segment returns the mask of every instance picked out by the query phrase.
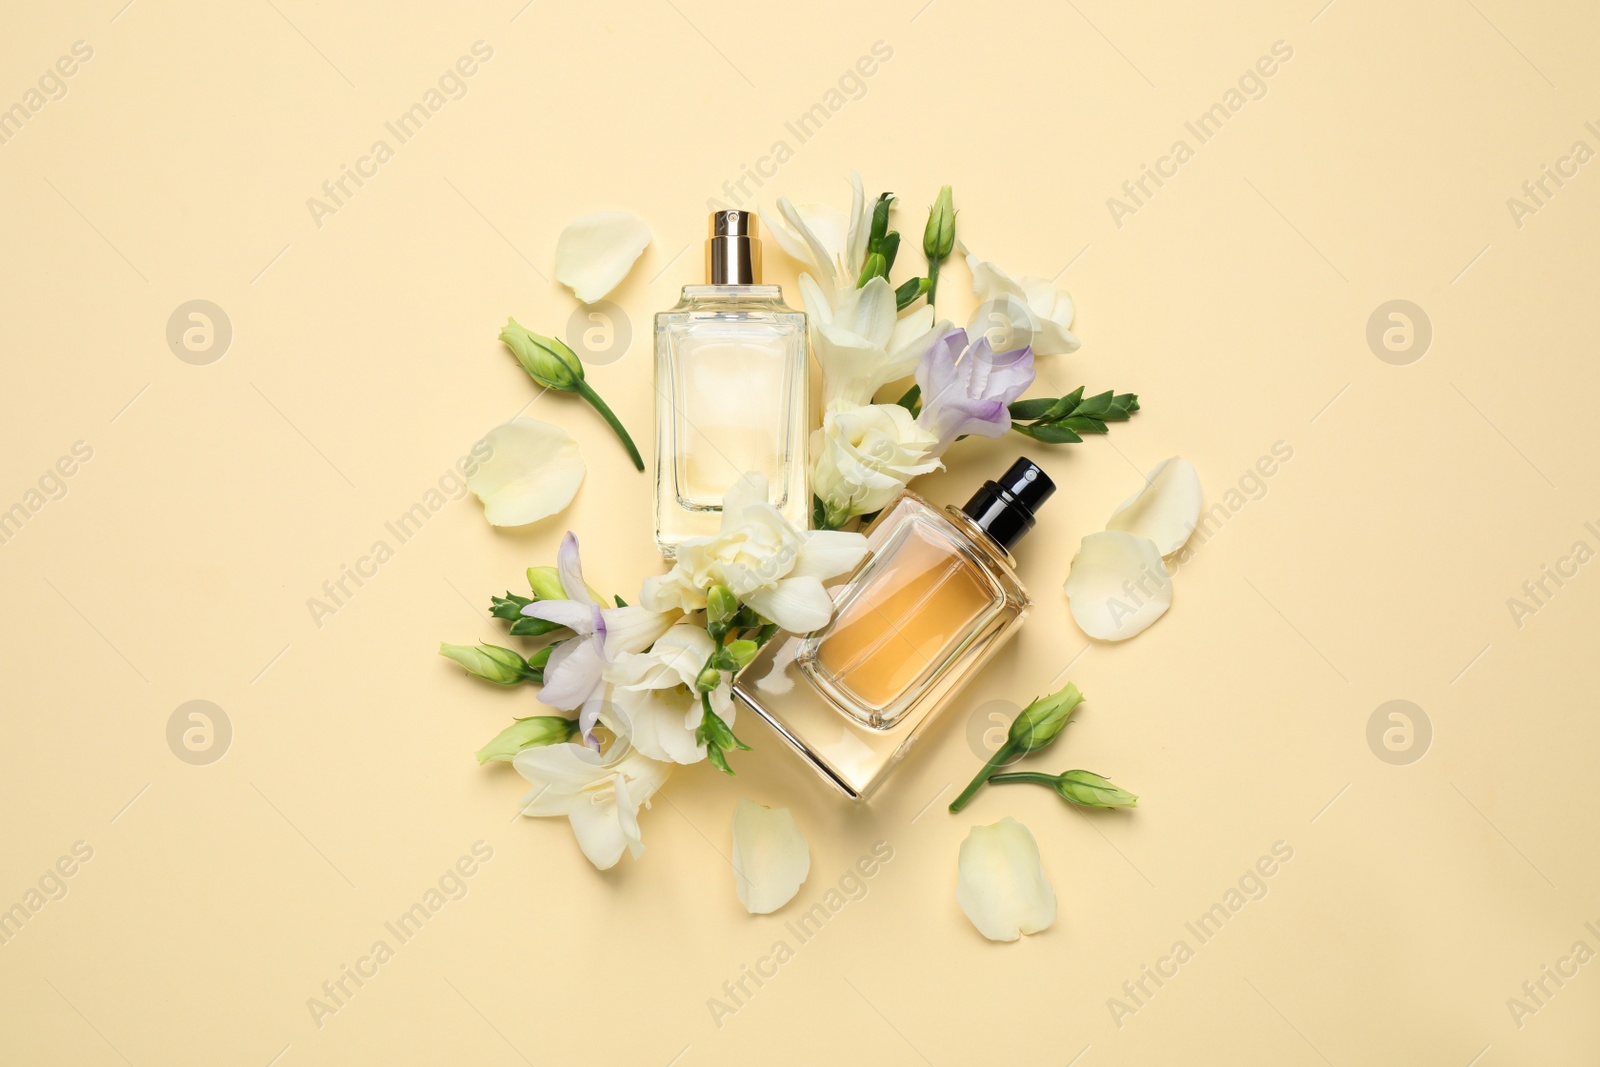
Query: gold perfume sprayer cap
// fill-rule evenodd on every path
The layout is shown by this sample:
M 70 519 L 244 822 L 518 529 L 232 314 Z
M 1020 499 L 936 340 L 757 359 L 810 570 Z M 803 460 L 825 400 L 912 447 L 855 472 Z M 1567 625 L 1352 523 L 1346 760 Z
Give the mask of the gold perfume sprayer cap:
M 706 275 L 709 285 L 753 285 L 761 282 L 761 243 L 757 237 L 757 219 L 753 213 L 736 210 L 721 210 L 710 213 L 709 239 L 706 244 Z

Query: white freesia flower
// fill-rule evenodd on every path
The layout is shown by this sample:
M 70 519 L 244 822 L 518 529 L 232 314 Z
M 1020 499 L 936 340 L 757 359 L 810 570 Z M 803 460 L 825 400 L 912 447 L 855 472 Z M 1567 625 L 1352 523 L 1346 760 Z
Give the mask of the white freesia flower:
M 800 289 L 811 326 L 812 347 L 823 376 L 822 411 L 870 403 L 880 387 L 910 375 L 932 343 L 951 328 L 949 322 L 934 323 L 933 308 L 923 305 L 897 318 L 895 294 L 886 279 L 876 276 L 859 289 L 848 287 L 831 299 L 808 274 L 800 275 Z
M 1048 928 L 1056 919 L 1057 903 L 1053 888 L 1043 872 L 1039 848 L 1030 830 L 1009 816 L 993 824 L 973 827 L 959 849 L 957 900 L 967 917 L 984 937 L 998 941 L 1015 941 L 1023 934 L 1033 934 Z
M 703 718 L 703 707 L 694 682 L 717 648 L 706 630 L 699 625 L 677 624 L 656 640 L 648 652 L 620 654 L 604 673 L 611 686 L 610 712 L 619 730 L 627 734 L 637 751 L 653 759 L 688 765 L 706 757 L 705 747 L 697 742 L 695 733 Z M 729 688 L 723 683 L 710 693 L 712 710 L 731 726 L 736 716 Z
M 841 523 L 848 517 L 881 510 L 913 477 L 936 470 L 941 466 L 936 454 L 941 441 L 936 433 L 919 425 L 906 409 L 898 405 L 869 405 L 829 410 L 821 428 L 813 432 L 810 443 L 813 493 L 823 502 L 830 525 Z
M 674 567 L 666 574 L 646 579 L 641 595 L 642 606 L 653 611 L 692 611 L 705 607 L 707 590 L 716 584 L 728 587 L 739 601 L 782 629 L 801 634 L 824 626 L 832 616 L 832 602 L 821 582 L 852 569 L 866 553 L 866 539 L 859 534 L 795 529 L 768 501 L 766 477 L 747 473 L 727 491 L 722 507 L 720 531 L 714 536 L 688 539 L 679 546 Z
M 824 283 L 835 291 L 853 288 L 864 264 L 871 220 L 859 174 L 851 172 L 852 206 L 848 216 L 831 206 L 810 203 L 795 205 L 786 198 L 779 198 L 777 214 L 761 213 L 762 224 L 787 254 L 804 264 Z
M 574 440 L 562 427 L 529 418 L 514 418 L 484 435 L 491 453 L 466 479 L 466 485 L 483 503 L 485 519 L 494 526 L 516 526 L 531 523 L 556 513 L 569 506 L 587 470 Z
M 731 860 L 736 876 L 736 890 L 739 900 L 751 914 L 768 914 L 782 907 L 794 897 L 809 874 L 810 856 L 807 840 L 787 808 L 769 808 L 742 797 L 733 815 Z
M 1124 640 L 1143 631 L 1167 611 L 1172 601 L 1172 582 L 1157 543 L 1144 536 L 1122 531 L 1103 531 L 1086 536 L 1073 559 L 1065 586 L 1071 612 L 1079 627 L 1091 638 L 1110 641 Z
M 570 288 L 582 303 L 591 304 L 604 298 L 628 273 L 651 239 L 649 227 L 633 213 L 621 211 L 605 211 L 582 217 L 569 224 L 558 237 L 555 252 L 555 278 Z
M 1155 542 L 1163 556 L 1170 556 L 1180 550 L 1190 537 L 1198 522 L 1202 499 L 1202 492 L 1197 472 L 1192 462 L 1175 455 L 1156 466 L 1146 477 L 1145 486 L 1125 500 L 1107 521 L 1107 530 L 1121 530 L 1145 536 Z
M 541 703 L 562 710 L 578 710 L 582 735 L 589 738 L 605 698 L 604 672 L 608 664 L 621 655 L 646 649 L 680 617 L 676 610 L 654 611 L 638 606 L 604 607 L 594 599 L 583 578 L 577 538 L 568 531 L 558 552 L 557 569 L 566 600 L 537 600 L 521 609 L 523 615 L 554 622 L 571 630 L 577 636 L 557 643 L 543 671 L 544 683 L 537 698 Z
M 980 303 L 973 320 L 968 326 L 969 335 L 975 337 L 998 329 L 1000 336 L 991 335 L 991 342 L 996 351 L 1031 346 L 1037 355 L 1067 354 L 1077 350 L 1081 344 L 1071 330 L 1075 312 L 1074 302 L 1068 292 L 1056 289 L 1052 281 L 1035 277 L 1015 279 L 994 264 L 968 253 L 966 259 L 972 274 L 974 293 Z
M 535 786 L 522 800 L 521 813 L 530 816 L 568 816 L 580 848 L 594 866 L 603 870 L 615 865 L 626 847 L 636 859 L 644 850 L 638 825 L 637 812 L 664 783 L 671 765 L 654 761 L 634 750 L 625 738 L 618 737 L 603 755 L 582 744 L 568 743 L 522 749 L 512 759 L 513 766 Z

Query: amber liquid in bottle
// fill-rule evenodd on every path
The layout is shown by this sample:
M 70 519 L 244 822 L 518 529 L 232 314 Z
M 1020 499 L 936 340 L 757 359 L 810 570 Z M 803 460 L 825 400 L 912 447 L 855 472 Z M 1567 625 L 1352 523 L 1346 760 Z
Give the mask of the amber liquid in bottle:
M 818 643 L 814 661 L 818 670 L 833 678 L 839 689 L 852 697 L 871 725 L 884 725 L 883 713 L 939 663 L 995 609 L 996 591 L 971 562 L 925 531 L 913 529 L 891 557 L 885 560 L 872 585 L 840 606 L 826 640 Z

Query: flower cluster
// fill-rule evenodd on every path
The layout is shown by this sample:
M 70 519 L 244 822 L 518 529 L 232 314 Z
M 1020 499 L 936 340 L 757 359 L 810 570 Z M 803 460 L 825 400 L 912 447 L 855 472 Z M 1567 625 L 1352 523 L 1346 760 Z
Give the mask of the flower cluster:
M 894 194 L 883 193 L 869 207 L 859 176 L 852 175 L 852 204 L 848 214 L 822 204 L 795 205 L 783 197 L 763 223 L 781 247 L 804 266 L 799 287 L 810 325 L 812 347 L 822 371 L 822 424 L 810 439 L 815 526 L 831 530 L 881 509 L 913 478 L 940 468 L 943 452 L 963 436 L 999 437 L 1011 428 L 1050 444 L 1080 440 L 1077 433 L 1036 416 L 1061 406 L 1060 417 L 1072 416 L 1082 390 L 1066 408 L 1055 397 L 1018 402 L 1035 377 L 1034 356 L 1074 352 L 1080 343 L 1070 329 L 1075 311 L 1071 297 L 1041 278 L 1014 278 L 995 265 L 965 253 L 979 307 L 964 329 L 936 317 L 935 304 L 940 268 L 959 245 L 951 189 L 944 186 L 930 211 L 922 242 L 928 273 L 893 287 L 890 277 L 900 246 L 900 233 L 889 228 Z M 1106 419 L 1127 418 L 1138 406 L 1132 394 L 1094 396 L 1074 424 L 1102 433 Z M 915 382 L 894 404 L 875 401 L 880 390 L 912 377 Z
M 521 804 L 524 815 L 567 815 L 583 853 L 600 869 L 612 867 L 626 849 L 636 856 L 643 850 L 637 814 L 664 782 L 672 765 L 706 761 L 732 775 L 726 751 L 747 748 L 733 733 L 732 679 L 778 631 L 808 632 L 829 622 L 833 604 L 822 583 L 857 566 L 867 549 L 860 533 L 796 530 L 768 501 L 766 480 L 745 474 L 725 495 L 719 533 L 683 542 L 671 571 L 645 579 L 637 606 L 615 597 L 609 603 L 585 582 L 577 537 L 569 531 L 562 541 L 555 566 L 529 569 L 530 597 L 511 593 L 494 599 L 490 614 L 510 622 L 512 634 L 549 640 L 530 656 L 496 646 L 441 646 L 440 652 L 480 679 L 499 685 L 540 684 L 537 701 L 557 714 L 520 718 L 478 752 L 480 761 L 507 760 L 535 786 Z

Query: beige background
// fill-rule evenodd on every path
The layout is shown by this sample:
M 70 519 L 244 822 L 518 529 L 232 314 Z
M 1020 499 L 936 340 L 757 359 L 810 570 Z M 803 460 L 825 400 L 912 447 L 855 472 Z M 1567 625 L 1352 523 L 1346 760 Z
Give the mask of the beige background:
M 10 0 L 0 41 L 0 107 L 10 107 L 80 39 L 94 54 L 0 151 L 4 206 L 0 508 L 19 502 L 78 440 L 94 454 L 0 551 L 5 697 L 0 908 L 18 902 L 80 840 L 94 855 L 0 952 L 1 1060 L 21 1064 L 640 1063 L 1579 1064 L 1599 1053 L 1600 964 L 1587 964 L 1519 1027 L 1506 1002 L 1600 928 L 1594 645 L 1600 582 L 1591 563 L 1518 627 L 1506 602 L 1600 525 L 1593 405 L 1600 163 L 1589 163 L 1519 227 L 1505 203 L 1600 121 L 1593 5 L 1469 0 L 1217 5 L 909 2 L 765 7 L 695 0 L 569 5 L 475 0 L 441 13 L 293 0 L 144 0 L 37 6 Z M 555 235 L 579 213 L 627 207 L 651 223 L 656 240 L 614 298 L 632 317 L 632 347 L 590 377 L 649 449 L 649 315 L 697 279 L 706 202 L 783 138 L 795 153 L 758 194 L 844 202 L 848 170 L 901 195 L 909 277 L 927 202 L 953 182 L 965 241 L 1013 271 L 1059 277 L 1079 301 L 1080 353 L 1042 359 L 1039 389 L 1137 390 L 1145 410 L 1107 438 L 1035 453 L 1064 487 L 1022 555 L 1037 614 L 868 810 L 839 802 L 754 720 L 735 781 L 700 767 L 679 771 L 644 820 L 647 856 L 595 873 L 561 821 L 514 818 L 521 780 L 470 755 L 532 697 L 477 685 L 433 654 L 437 642 L 496 638 L 480 608 L 577 529 L 595 585 L 629 594 L 653 567 L 648 487 L 590 411 L 557 395 L 528 409 L 578 436 L 591 472 L 568 513 L 523 532 L 490 531 L 473 500 L 449 504 L 320 628 L 306 607 L 487 430 L 535 396 L 494 336 L 505 315 L 559 333 L 576 303 L 548 280 Z M 1172 613 L 1130 644 L 1086 647 L 1059 591 L 1073 549 L 1162 457 L 1182 452 L 1217 502 L 1280 440 L 1294 455 L 1180 570 Z M 1068 667 L 1090 702 L 1043 768 L 1091 767 L 1142 795 L 1137 812 L 1084 818 L 1041 790 L 993 790 L 956 818 L 942 808 L 977 763 L 966 739 L 998 701 L 1026 702 Z M 1034 829 L 1062 904 L 1055 928 L 1015 945 L 984 943 L 954 904 L 955 849 L 969 827 L 1010 813 Z M 812 877 L 789 912 L 752 919 L 737 906 L 727 859 L 730 813 L 740 795 L 793 808 L 813 847 Z M 494 859 L 320 1029 L 306 1005 L 480 839 Z M 1120 228 L 1106 205 L 1279 40 L 1294 57 Z M 494 58 L 320 228 L 307 204 L 479 41 Z M 197 297 L 224 308 L 235 336 L 219 362 L 189 366 L 164 341 L 173 309 Z M 895 857 L 814 940 L 799 946 L 784 927 L 882 839 Z M 1364 336 L 1375 307 L 1413 300 L 1433 323 L 1432 347 L 1406 367 L 1379 361 Z M 168 749 L 167 719 L 192 698 L 224 708 L 234 735 L 223 759 L 194 767 Z M 1368 748 L 1368 718 L 1394 698 L 1420 705 L 1434 734 L 1422 760 L 1396 767 Z M 1185 930 L 1280 840 L 1294 855 L 1207 945 Z M 784 130 L 880 40 L 894 53 L 808 144 Z M 1023 449 L 1019 439 L 963 446 L 924 492 L 953 500 Z M 719 1029 L 706 1003 L 782 937 L 796 955 Z M 1182 938 L 1195 956 L 1119 1028 L 1106 1002 Z M 964 266 L 951 266 L 940 305 L 959 320 L 972 306 Z M 794 266 L 772 249 L 769 277 L 794 291 Z

